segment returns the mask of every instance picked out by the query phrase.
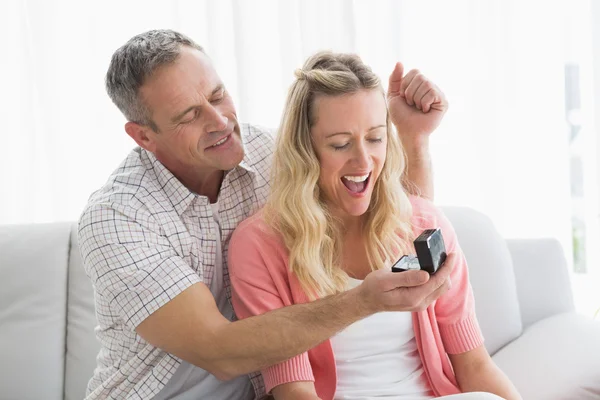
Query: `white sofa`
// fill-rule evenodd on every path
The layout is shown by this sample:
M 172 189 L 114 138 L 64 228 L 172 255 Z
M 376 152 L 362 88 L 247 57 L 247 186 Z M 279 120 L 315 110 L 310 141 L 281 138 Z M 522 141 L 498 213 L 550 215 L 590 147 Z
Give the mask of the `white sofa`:
M 600 322 L 575 314 L 566 263 L 558 242 L 550 239 L 528 240 L 503 240 L 487 217 L 473 210 L 465 208 L 443 208 L 454 225 L 470 266 L 471 281 L 475 295 L 478 317 L 486 339 L 486 346 L 496 362 L 512 380 L 526 400 L 600 399 Z M 92 287 L 83 270 L 76 240 L 76 225 L 69 223 L 0 226 L 0 399 L 71 400 L 84 398 L 86 386 L 94 368 L 98 347 L 94 334 L 95 319 Z

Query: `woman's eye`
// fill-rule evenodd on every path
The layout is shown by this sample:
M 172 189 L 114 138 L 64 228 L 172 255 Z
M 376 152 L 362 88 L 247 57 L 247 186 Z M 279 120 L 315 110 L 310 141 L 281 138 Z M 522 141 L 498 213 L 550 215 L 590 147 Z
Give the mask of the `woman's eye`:
M 342 150 L 348 147 L 349 145 L 349 143 L 347 143 L 343 145 L 332 145 L 333 149 L 337 151 L 340 150 Z
M 381 138 L 372 138 L 374 139 L 369 139 L 369 142 L 374 143 L 380 143 L 384 140 Z

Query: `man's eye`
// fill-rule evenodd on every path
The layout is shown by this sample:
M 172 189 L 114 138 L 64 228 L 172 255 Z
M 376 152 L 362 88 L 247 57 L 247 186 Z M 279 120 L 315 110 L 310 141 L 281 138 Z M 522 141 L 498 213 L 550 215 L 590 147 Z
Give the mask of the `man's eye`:
M 186 114 L 186 118 L 181 121 L 180 124 L 188 124 L 196 120 L 196 119 L 198 115 L 198 111 L 196 110 L 192 111 L 194 112 L 190 112 L 187 116 Z
M 215 104 L 219 104 L 220 103 L 224 100 L 225 96 L 225 89 L 222 89 L 220 92 L 216 93 L 215 97 L 211 100 L 211 103 Z

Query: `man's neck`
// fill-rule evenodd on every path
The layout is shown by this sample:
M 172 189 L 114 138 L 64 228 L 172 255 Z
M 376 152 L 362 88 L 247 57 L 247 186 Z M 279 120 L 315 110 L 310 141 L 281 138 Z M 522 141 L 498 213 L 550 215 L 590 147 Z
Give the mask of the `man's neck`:
M 225 172 L 221 170 L 216 170 L 211 173 L 207 174 L 203 179 L 199 179 L 195 176 L 183 177 L 176 175 L 185 186 L 191 191 L 199 195 L 208 197 L 210 203 L 214 203 L 217 201 L 221 185 L 222 184 Z
M 176 162 L 169 162 L 169 160 L 161 159 L 159 155 L 156 155 L 157 159 L 187 188 L 192 192 L 202 196 L 207 196 L 211 204 L 217 201 L 220 188 L 226 171 L 216 169 L 206 170 L 201 170 L 197 168 L 193 168 Z

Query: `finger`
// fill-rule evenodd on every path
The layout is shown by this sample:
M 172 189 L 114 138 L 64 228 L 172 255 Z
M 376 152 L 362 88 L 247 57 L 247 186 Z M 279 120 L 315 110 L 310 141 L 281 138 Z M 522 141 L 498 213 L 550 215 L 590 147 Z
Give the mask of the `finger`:
M 401 83 L 403 79 L 404 67 L 401 62 L 397 62 L 389 78 L 388 96 L 392 96 L 400 94 Z
M 415 98 L 415 93 L 419 90 L 420 86 L 424 84 L 425 80 L 424 75 L 419 74 L 414 77 L 406 89 L 405 93 L 405 97 L 408 104 L 412 106 L 412 105 L 416 105 Z
M 400 92 L 401 95 L 404 96 L 406 89 L 412 81 L 416 75 L 417 76 L 419 74 L 419 70 L 415 69 L 409 71 L 403 78 L 401 83 Z
M 451 282 L 448 278 L 444 283 L 429 295 L 422 301 L 421 306 L 422 308 L 426 308 L 430 306 L 433 302 L 449 291 L 452 287 Z
M 389 272 L 390 276 L 386 277 L 388 282 L 387 290 L 393 290 L 399 288 L 406 288 L 420 286 L 428 282 L 430 278 L 429 274 L 427 272 L 418 270 L 410 270 L 412 271 L 398 272 Z
M 446 258 L 442 266 L 439 267 L 435 274 L 431 276 L 430 281 L 431 285 L 437 287 L 441 286 L 447 279 L 449 279 L 453 269 L 456 262 L 456 257 L 457 257 L 455 253 L 449 253 Z
M 426 113 L 431 109 L 433 104 L 439 101 L 436 94 L 435 90 L 431 89 L 425 94 L 423 96 L 420 100 L 423 112 Z
M 425 104 L 423 103 L 423 99 L 427 93 L 432 92 L 434 92 L 434 97 L 435 95 L 434 85 L 429 80 L 425 79 L 423 83 L 419 86 L 416 92 L 415 91 L 414 100 L 415 104 L 417 104 L 419 108 L 425 112 Z
M 440 89 L 436 87 L 436 91 L 438 95 L 438 100 L 440 101 L 437 101 L 431 104 L 431 108 L 434 109 L 441 111 L 446 111 L 448 108 L 448 102 L 444 94 Z

